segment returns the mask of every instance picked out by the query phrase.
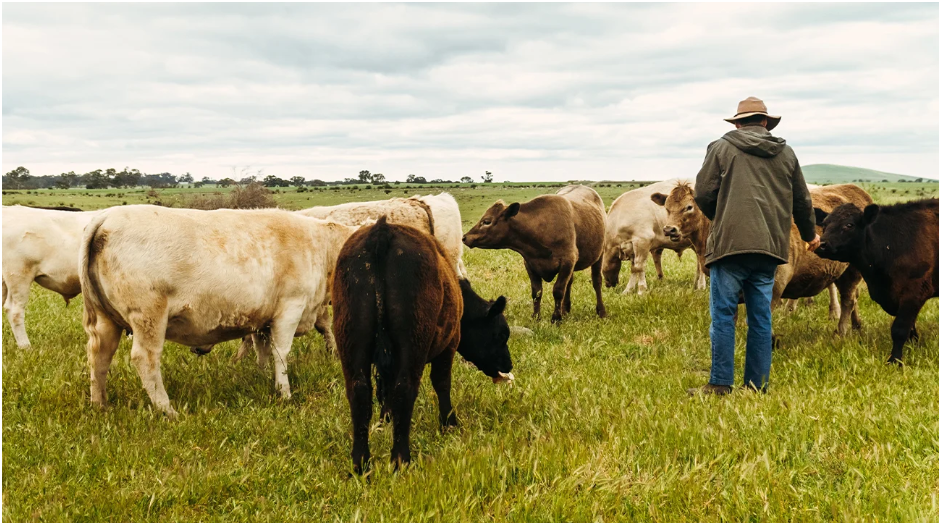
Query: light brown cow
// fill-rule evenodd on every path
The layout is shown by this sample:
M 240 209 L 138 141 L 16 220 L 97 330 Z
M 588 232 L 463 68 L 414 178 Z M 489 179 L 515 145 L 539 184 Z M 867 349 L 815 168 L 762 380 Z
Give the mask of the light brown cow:
M 684 184 L 691 186 L 692 182 L 682 179 L 670 179 L 625 192 L 613 201 L 606 219 L 606 238 L 604 252 L 603 274 L 607 287 L 617 286 L 622 260 L 631 263 L 631 271 L 628 282 L 622 293 L 627 294 L 637 291 L 641 295 L 648 290 L 645 273 L 646 262 L 651 252 L 658 278 L 662 280 L 661 254 L 664 249 L 674 250 L 680 257 L 684 250 L 692 248 L 691 243 L 686 240 L 672 240 L 662 232 L 666 222 L 666 210 L 649 199 L 653 193 L 668 192 L 677 185 Z M 694 284 L 695 289 L 705 289 L 706 275 L 700 265 L 696 269 Z
M 154 406 L 166 414 L 175 416 L 161 378 L 160 359 L 165 339 L 193 347 L 204 347 L 258 332 L 267 332 L 266 343 L 256 348 L 261 361 L 268 359 L 274 346 L 275 383 L 283 398 L 291 397 L 285 362 L 293 339 L 315 327 L 323 329 L 330 346 L 333 341 L 326 309 L 329 287 L 338 254 L 345 240 L 358 228 L 310 218 L 283 210 L 224 210 L 206 211 L 137 205 L 106 209 L 86 227 L 77 259 L 85 306 L 84 327 L 89 338 L 87 349 L 91 373 L 91 402 L 104 406 L 106 399 L 106 376 L 123 328 L 134 332 L 131 359 Z
M 580 185 L 568 185 L 553 195 L 541 195 L 527 202 L 507 205 L 500 200 L 488 209 L 478 223 L 463 236 L 463 241 L 469 248 L 500 249 L 511 249 L 522 255 L 531 282 L 534 318 L 539 318 L 544 281 L 550 282 L 557 276 L 553 289 L 555 305 L 552 321 L 557 322 L 571 309 L 570 295 L 574 273 L 589 267 L 597 299 L 596 312 L 602 318 L 606 313 L 602 298 L 602 259 L 606 216 L 602 199 L 593 189 Z
M 67 303 L 81 292 L 76 262 L 83 229 L 99 211 L 65 211 L 18 206 L 2 206 L 2 285 L 3 307 L 7 314 L 17 346 L 22 349 L 30 347 L 25 325 L 25 309 L 28 299 L 31 285 L 34 281 L 41 286 L 62 295 Z
M 772 307 L 778 305 L 781 299 L 795 299 L 815 296 L 832 284 L 836 285 L 840 299 L 839 322 L 837 332 L 841 335 L 846 334 L 851 323 L 852 328 L 859 328 L 860 324 L 857 307 L 857 286 L 861 279 L 859 273 L 847 264 L 823 259 L 809 252 L 795 224 L 791 228 L 789 262 L 777 267 L 773 291 Z M 679 184 L 668 194 L 654 193 L 651 199 L 658 204 L 664 205 L 668 213 L 668 221 L 664 231 L 666 235 L 675 239 L 688 239 L 694 246 L 699 259 L 699 265 L 704 265 L 706 243 L 711 224 L 694 202 L 693 189 L 687 185 Z M 873 202 L 869 194 L 857 186 L 850 184 L 810 187 L 810 194 L 815 207 L 825 210 L 830 210 L 843 203 L 850 202 L 861 208 Z

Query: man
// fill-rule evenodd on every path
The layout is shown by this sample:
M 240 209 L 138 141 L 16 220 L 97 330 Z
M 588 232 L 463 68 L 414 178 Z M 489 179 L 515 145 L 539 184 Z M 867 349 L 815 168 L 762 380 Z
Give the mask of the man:
M 710 273 L 710 298 L 712 367 L 709 383 L 701 388 L 688 390 L 691 396 L 699 393 L 723 395 L 731 392 L 734 381 L 735 319 L 741 291 L 746 305 L 748 328 L 743 385 L 749 389 L 767 391 L 772 353 L 771 300 L 776 266 L 788 262 L 791 216 L 811 251 L 819 245 L 811 199 L 797 158 L 784 139 L 771 135 L 770 131 L 780 122 L 781 116 L 768 115 L 766 105 L 759 98 L 749 97 L 739 103 L 735 117 L 723 119 L 734 124 L 736 128 L 710 144 L 702 167 L 696 178 L 695 203 L 712 222 L 706 248 L 706 260 Z

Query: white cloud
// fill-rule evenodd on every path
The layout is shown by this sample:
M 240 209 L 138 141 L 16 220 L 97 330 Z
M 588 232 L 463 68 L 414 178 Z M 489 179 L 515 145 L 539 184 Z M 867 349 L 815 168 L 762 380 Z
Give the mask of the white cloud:
M 732 114 L 739 98 L 758 96 L 785 119 L 777 131 L 795 146 L 802 163 L 840 163 L 927 177 L 938 177 L 938 5 L 932 4 L 309 4 L 11 4 L 3 7 L 3 170 L 23 165 L 38 174 L 132 166 L 147 172 L 170 171 L 213 177 L 230 176 L 232 167 L 251 165 L 275 174 L 340 179 L 366 168 L 400 180 L 409 173 L 454 179 L 491 170 L 498 180 L 654 178 L 693 174 L 700 165 L 705 146 L 730 128 L 721 119 Z

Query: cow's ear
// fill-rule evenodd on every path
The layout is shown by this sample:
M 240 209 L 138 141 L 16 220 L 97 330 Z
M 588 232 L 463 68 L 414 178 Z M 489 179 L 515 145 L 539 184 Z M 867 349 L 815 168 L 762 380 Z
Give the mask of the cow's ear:
M 655 203 L 660 206 L 665 206 L 666 201 L 668 196 L 664 194 L 659 193 L 655 193 L 651 195 L 651 200 Z
M 818 208 L 814 208 L 814 211 L 816 223 L 817 226 L 822 226 L 825 219 L 829 214 L 823 210 Z
M 863 224 L 868 225 L 872 223 L 876 218 L 878 214 L 879 210 L 879 206 L 875 204 L 870 204 L 864 209 L 863 218 Z
M 494 301 L 490 307 L 488 312 L 487 317 L 492 318 L 496 317 L 502 314 L 506 306 L 506 299 L 504 296 L 500 296 L 497 300 Z
M 520 203 L 516 202 L 509 205 L 505 210 L 503 214 L 505 218 L 510 218 L 518 214 L 520 207 Z

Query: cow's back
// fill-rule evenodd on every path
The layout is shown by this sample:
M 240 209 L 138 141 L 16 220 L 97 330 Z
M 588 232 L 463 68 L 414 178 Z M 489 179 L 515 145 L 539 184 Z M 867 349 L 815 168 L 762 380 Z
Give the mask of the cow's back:
M 173 341 L 192 346 L 211 344 L 241 336 L 264 327 L 284 303 L 305 304 L 304 325 L 314 324 L 312 308 L 320 305 L 327 294 L 326 286 L 328 243 L 319 226 L 325 223 L 280 210 L 179 210 L 145 205 L 116 207 L 105 211 L 94 232 L 87 232 L 88 273 L 98 296 L 107 298 L 106 310 L 122 326 L 129 326 L 128 317 L 147 305 L 164 305 L 169 320 L 166 337 Z

